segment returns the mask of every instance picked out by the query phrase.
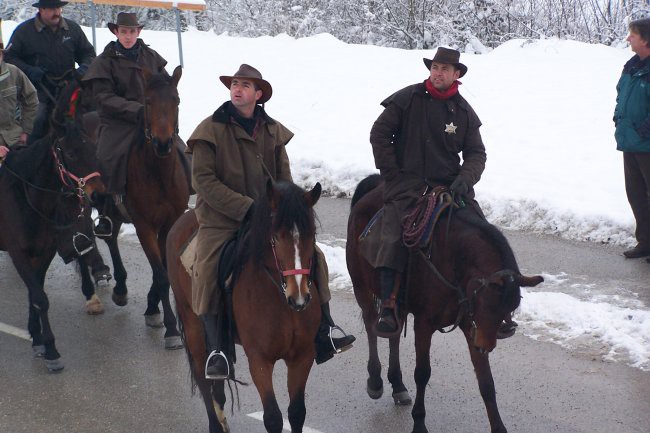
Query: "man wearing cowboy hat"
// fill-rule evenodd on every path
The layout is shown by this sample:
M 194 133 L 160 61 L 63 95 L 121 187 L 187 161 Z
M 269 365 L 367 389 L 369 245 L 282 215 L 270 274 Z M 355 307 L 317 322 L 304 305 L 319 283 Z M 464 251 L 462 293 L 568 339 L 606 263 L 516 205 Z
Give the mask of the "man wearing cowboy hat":
M 4 48 L 1 27 L 0 28 L 0 95 L 3 95 L 0 99 L 0 159 L 4 158 L 12 146 L 25 146 L 28 136 L 31 132 L 38 105 L 36 90 L 25 74 L 17 66 L 5 63 L 3 54 Z M 2 21 L 0 18 L 0 26 Z
M 108 219 L 103 217 L 114 204 L 123 209 L 123 196 L 126 192 L 127 168 L 129 151 L 134 143 L 141 137 L 143 129 L 144 93 L 143 69 L 153 73 L 163 73 L 168 62 L 139 38 L 143 25 L 138 22 L 136 13 L 119 12 L 115 23 L 108 23 L 108 28 L 118 39 L 108 43 L 103 52 L 93 61 L 82 81 L 89 84 L 92 90 L 100 119 L 97 144 L 97 157 L 100 170 L 107 194 L 113 198 L 103 197 L 104 209 L 95 230 L 97 236 L 108 239 L 111 235 L 111 225 Z M 186 147 L 176 136 L 177 146 Z M 189 162 L 186 170 L 189 178 Z
M 197 194 L 196 214 L 199 224 L 196 251 L 192 277 L 192 309 L 202 320 L 210 353 L 206 365 L 206 379 L 224 379 L 229 376 L 231 359 L 218 315 L 222 307 L 221 290 L 217 285 L 217 271 L 222 248 L 227 240 L 233 238 L 244 222 L 252 216 L 255 202 L 264 193 L 267 179 L 291 181 L 290 163 L 285 147 L 294 134 L 277 121 L 267 115 L 263 106 L 272 97 L 272 87 L 255 68 L 243 63 L 233 76 L 220 76 L 221 81 L 230 91 L 230 99 L 199 124 L 188 141 L 188 152 L 193 154 L 192 182 Z M 317 249 L 317 285 L 321 299 L 322 319 L 316 342 L 316 362 L 320 364 L 331 358 L 334 354 L 350 347 L 355 338 L 349 335 L 329 340 L 330 328 L 334 326 L 329 311 L 328 271 L 323 252 Z
M 51 97 L 56 98 L 58 85 L 75 66 L 75 61 L 79 66 L 78 71 L 81 75 L 95 57 L 95 51 L 78 24 L 61 16 L 63 7 L 68 2 L 57 0 L 42 0 L 32 5 L 38 9 L 36 16 L 20 24 L 14 31 L 7 46 L 5 60 L 19 67 L 30 79 L 38 91 L 39 107 L 30 141 L 40 138 L 46 134 L 48 127 L 47 120 L 53 106 Z
M 402 241 L 402 219 L 429 185 L 444 185 L 449 187 L 454 196 L 463 201 L 483 216 L 481 209 L 475 200 L 473 186 L 478 182 L 485 167 L 486 154 L 479 130 L 481 123 L 471 106 L 459 93 L 460 78 L 466 74 L 467 68 L 460 60 L 460 53 L 456 50 L 439 47 L 433 59 L 422 59 L 429 72 L 429 77 L 423 82 L 409 86 L 393 94 L 381 103 L 385 108 L 372 127 L 370 137 L 376 166 L 385 182 L 384 201 L 384 212 L 377 222 L 378 228 L 370 231 L 360 244 L 362 254 L 379 273 L 380 290 L 383 303 L 382 310 L 376 329 L 380 336 L 388 337 L 395 334 L 400 328 L 395 299 L 408 258 L 408 252 Z M 516 324 L 509 324 L 507 330 L 503 327 L 502 337 L 513 335 Z M 462 151 L 462 161 L 459 155 Z

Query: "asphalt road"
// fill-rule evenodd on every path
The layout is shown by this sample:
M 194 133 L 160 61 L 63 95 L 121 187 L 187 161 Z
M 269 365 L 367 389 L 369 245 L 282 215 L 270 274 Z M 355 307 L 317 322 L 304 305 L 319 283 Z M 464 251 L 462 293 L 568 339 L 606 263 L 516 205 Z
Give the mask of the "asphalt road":
M 98 290 L 107 311 L 101 316 L 86 316 L 78 277 L 73 267 L 56 258 L 45 282 L 51 303 L 50 318 L 66 368 L 59 375 L 48 374 L 42 360 L 33 358 L 29 341 L 11 334 L 13 328 L 0 328 L 0 433 L 207 432 L 207 419 L 199 396 L 191 395 L 188 365 L 184 351 L 165 351 L 162 346 L 162 331 L 144 327 L 143 315 L 151 275 L 143 253 L 135 241 L 122 240 L 122 252 L 129 276 L 130 298 L 127 307 L 116 307 L 110 300 L 109 289 Z M 555 345 L 532 340 L 519 334 L 500 342 L 491 357 L 501 415 L 510 432 L 533 433 L 561 432 L 644 433 L 650 430 L 650 374 L 618 363 L 607 362 L 589 351 L 570 352 Z M 367 349 L 359 310 L 350 291 L 335 292 L 331 307 L 336 321 L 359 338 L 353 349 L 314 369 L 308 382 L 306 433 L 356 433 L 411 432 L 411 407 L 394 407 L 388 385 L 384 397 L 374 402 L 365 393 Z M 434 334 L 432 349 L 432 376 L 427 392 L 427 425 L 431 432 L 488 432 L 489 427 L 465 343 L 459 331 L 446 336 Z M 555 238 L 507 232 L 524 272 L 564 272 L 599 281 L 624 282 L 629 287 L 638 287 L 643 301 L 650 302 L 647 284 L 650 268 L 644 261 L 626 261 L 621 258 L 621 248 L 563 241 Z M 0 253 L 0 323 L 25 330 L 27 319 L 27 294 L 6 253 Z M 264 433 L 263 423 L 254 417 L 262 408 L 254 386 L 238 387 L 239 403 L 228 415 L 232 432 Z M 318 208 L 324 238 L 344 239 L 348 200 L 323 199 Z M 413 332 L 408 333 L 401 350 L 405 383 L 414 397 L 415 387 L 412 375 L 414 365 Z M 278 363 L 274 377 L 280 408 L 287 408 L 285 365 Z M 251 382 L 243 350 L 239 348 L 237 374 L 242 381 Z M 380 349 L 387 356 L 387 344 L 381 343 Z

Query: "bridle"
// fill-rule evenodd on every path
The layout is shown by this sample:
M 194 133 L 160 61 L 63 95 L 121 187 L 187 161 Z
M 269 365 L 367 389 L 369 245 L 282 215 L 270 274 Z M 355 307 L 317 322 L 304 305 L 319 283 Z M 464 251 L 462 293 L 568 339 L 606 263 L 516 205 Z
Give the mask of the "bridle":
M 312 263 L 311 259 L 307 268 L 283 270 L 280 264 L 276 250 L 276 239 L 274 235 L 270 242 L 274 258 L 277 271 L 280 277 L 280 283 L 278 284 L 275 278 L 273 278 L 271 274 L 265 266 L 265 269 L 268 275 L 274 283 L 279 288 L 282 295 L 286 295 L 287 283 L 286 276 L 307 275 L 308 277 L 307 284 L 310 288 L 312 284 Z

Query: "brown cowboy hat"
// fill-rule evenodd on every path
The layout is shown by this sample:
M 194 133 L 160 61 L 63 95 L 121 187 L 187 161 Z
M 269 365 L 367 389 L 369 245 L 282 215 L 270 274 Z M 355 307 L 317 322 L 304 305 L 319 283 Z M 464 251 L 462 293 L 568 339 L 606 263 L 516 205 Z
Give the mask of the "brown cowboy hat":
M 263 93 L 261 97 L 257 102 L 259 104 L 263 104 L 271 98 L 272 94 L 272 87 L 270 83 L 262 78 L 261 74 L 258 70 L 251 66 L 246 64 L 242 64 L 234 75 L 230 76 L 220 76 L 219 79 L 229 90 L 233 79 L 234 78 L 239 78 L 251 80 L 259 86 Z
M 142 29 L 145 25 L 138 23 L 137 17 L 135 13 L 120 12 L 117 16 L 116 23 L 108 23 L 107 25 L 109 29 L 112 33 L 116 34 L 118 27 L 122 27 L 137 28 Z
M 433 62 L 445 64 L 451 64 L 455 66 L 460 72 L 460 77 L 463 77 L 466 73 L 468 69 L 465 65 L 459 62 L 460 55 L 459 51 L 443 47 L 439 47 L 433 59 L 423 58 L 424 63 L 429 71 Z
M 62 7 L 68 4 L 68 2 L 66 1 L 54 0 L 39 0 L 39 1 L 31 5 L 33 6 L 33 7 L 46 9 L 50 9 Z

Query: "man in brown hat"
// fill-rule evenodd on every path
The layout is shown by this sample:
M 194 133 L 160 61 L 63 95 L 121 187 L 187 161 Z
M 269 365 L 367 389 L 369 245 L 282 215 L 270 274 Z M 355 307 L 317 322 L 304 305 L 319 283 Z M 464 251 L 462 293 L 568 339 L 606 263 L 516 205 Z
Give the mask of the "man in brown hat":
M 119 12 L 115 23 L 109 23 L 108 28 L 118 39 L 108 43 L 103 51 L 93 62 L 84 76 L 83 81 L 90 84 L 100 119 L 97 143 L 97 157 L 102 178 L 106 188 L 107 196 L 99 199 L 104 201 L 104 207 L 95 230 L 97 236 L 107 238 L 111 236 L 112 226 L 106 217 L 107 208 L 115 204 L 118 208 L 123 207 L 123 196 L 126 192 L 127 168 L 129 151 L 142 134 L 143 128 L 144 96 L 143 92 L 144 86 L 142 70 L 158 73 L 164 72 L 167 61 L 139 38 L 143 25 L 138 22 L 136 13 Z
M 18 67 L 4 62 L 4 46 L 0 27 L 0 95 L 3 95 L 0 99 L 0 159 L 4 158 L 12 146 L 25 146 L 28 136 L 31 132 L 38 106 L 36 90 L 28 78 Z
M 216 285 L 218 265 L 223 244 L 233 237 L 247 219 L 251 217 L 256 199 L 264 193 L 267 179 L 291 181 L 290 163 L 285 147 L 294 134 L 277 121 L 267 115 L 262 105 L 272 97 L 272 87 L 254 67 L 243 64 L 233 76 L 220 76 L 221 81 L 230 91 L 230 99 L 199 124 L 188 141 L 188 152 L 193 153 L 192 182 L 197 194 L 196 215 L 199 222 L 196 252 L 192 277 L 192 308 L 202 320 L 209 351 L 205 374 L 207 379 L 224 379 L 229 377 L 231 356 L 227 351 L 227 347 L 218 315 L 222 305 L 220 288 Z M 316 342 L 316 362 L 320 364 L 330 359 L 333 355 L 350 347 L 355 338 L 351 335 L 330 339 L 329 335 L 334 324 L 329 311 L 328 271 L 323 252 L 317 249 L 317 285 L 321 298 L 322 320 Z
M 370 231 L 360 244 L 363 255 L 379 273 L 380 289 L 383 302 L 382 311 L 376 327 L 379 335 L 388 337 L 398 331 L 399 326 L 394 298 L 407 262 L 408 252 L 402 241 L 401 221 L 429 185 L 447 185 L 456 197 L 460 197 L 483 216 L 478 204 L 474 199 L 473 185 L 477 183 L 485 167 L 486 154 L 479 130 L 481 123 L 471 106 L 459 93 L 460 78 L 466 74 L 468 68 L 460 62 L 460 53 L 456 50 L 439 47 L 433 59 L 422 59 L 429 72 L 429 76 L 424 82 L 411 85 L 393 94 L 381 103 L 385 108 L 372 127 L 370 137 L 376 166 L 385 182 L 384 202 L 384 212 L 377 224 L 378 228 Z M 507 331 L 514 333 L 514 325 L 509 325 L 512 329 Z M 462 151 L 462 164 L 459 155 Z
M 62 17 L 62 8 L 68 2 L 57 0 L 42 0 L 32 5 L 38 9 L 36 16 L 17 26 L 8 43 L 5 55 L 6 62 L 18 66 L 30 79 L 38 91 L 39 106 L 30 142 L 46 135 L 48 127 L 48 118 L 54 104 L 50 97 L 56 98 L 59 84 L 69 72 L 75 69 L 75 61 L 79 66 L 76 70 L 82 75 L 95 57 L 95 51 L 78 24 Z

